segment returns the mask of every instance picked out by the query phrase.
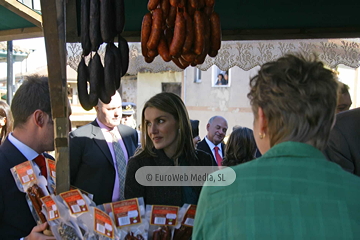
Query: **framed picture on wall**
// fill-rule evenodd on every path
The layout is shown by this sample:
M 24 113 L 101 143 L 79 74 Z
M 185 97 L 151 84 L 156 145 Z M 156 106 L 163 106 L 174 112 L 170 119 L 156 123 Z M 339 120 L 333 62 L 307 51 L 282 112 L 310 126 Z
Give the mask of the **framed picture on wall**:
M 231 81 L 231 69 L 224 71 L 220 69 L 216 66 L 213 66 L 212 69 L 212 87 L 230 87 Z

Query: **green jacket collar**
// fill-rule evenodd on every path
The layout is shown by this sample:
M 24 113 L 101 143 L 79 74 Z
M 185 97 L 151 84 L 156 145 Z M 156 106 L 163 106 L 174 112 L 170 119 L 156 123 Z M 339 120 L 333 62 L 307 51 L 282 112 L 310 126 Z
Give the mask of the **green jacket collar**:
M 324 156 L 322 152 L 314 147 L 308 144 L 298 142 L 286 141 L 288 142 L 284 142 L 277 144 L 268 150 L 263 156 L 263 158 L 267 158 L 287 156 L 309 157 L 314 158 L 324 158 Z

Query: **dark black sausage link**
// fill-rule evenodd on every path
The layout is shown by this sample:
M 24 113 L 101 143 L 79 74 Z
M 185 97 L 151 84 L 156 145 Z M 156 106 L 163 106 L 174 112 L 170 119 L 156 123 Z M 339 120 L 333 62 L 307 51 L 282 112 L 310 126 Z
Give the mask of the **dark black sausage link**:
M 115 73 L 114 84 L 115 90 L 119 88 L 120 87 L 121 79 L 122 67 L 122 63 L 121 54 L 119 49 L 120 48 L 116 47 L 112 42 L 109 47 L 112 52 L 114 56 L 115 64 Z
M 124 29 L 125 21 L 125 9 L 124 0 L 116 0 L 115 3 L 116 15 L 115 13 L 116 23 L 116 30 L 118 34 L 122 33 Z
M 89 33 L 89 24 L 90 18 L 89 13 L 90 15 L 90 1 L 88 0 L 81 0 L 81 43 L 83 51 L 83 55 L 86 56 L 91 52 L 91 45 Z
M 97 51 L 99 47 L 102 43 L 102 40 L 100 28 L 100 0 L 90 0 L 90 16 L 89 33 L 91 44 L 91 50 L 93 51 Z
M 91 110 L 93 106 L 90 104 L 88 91 L 87 90 L 87 83 L 89 80 L 89 71 L 87 65 L 85 64 L 85 60 L 83 56 L 78 66 L 77 77 L 78 95 L 81 106 L 87 111 Z
M 104 76 L 103 77 L 99 79 L 99 87 L 98 91 L 99 95 L 99 99 L 104 103 L 106 104 L 110 103 L 111 99 L 111 95 L 110 97 L 107 93 L 106 95 L 105 89 Z
M 115 9 L 114 2 L 113 0 L 100 0 L 100 27 L 101 31 L 102 41 L 108 43 L 113 41 L 116 35 Z
M 89 66 L 89 80 L 90 86 L 89 101 L 92 106 L 93 106 L 97 105 L 99 94 L 98 92 L 100 84 L 99 84 L 104 76 L 104 72 L 100 57 L 97 52 L 90 61 Z
M 111 43 L 109 43 L 106 48 L 105 56 L 104 61 L 104 91 L 105 97 L 109 98 L 111 101 L 111 96 L 113 96 L 114 95 L 116 90 L 115 85 L 116 72 L 115 71 L 116 64 L 115 60 L 115 56 L 112 49 L 111 48 Z
M 129 46 L 127 40 L 123 38 L 123 37 L 119 35 L 118 39 L 119 41 L 119 48 L 121 59 L 121 76 L 124 76 L 127 72 L 129 64 Z

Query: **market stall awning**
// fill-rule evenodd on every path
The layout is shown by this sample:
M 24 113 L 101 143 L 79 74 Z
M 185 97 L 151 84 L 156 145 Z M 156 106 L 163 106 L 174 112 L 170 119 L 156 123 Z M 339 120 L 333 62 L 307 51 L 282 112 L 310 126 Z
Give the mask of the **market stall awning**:
M 23 4 L 15 0 L 0 0 L 0 41 L 7 41 L 19 39 L 40 37 L 43 36 L 42 27 L 42 15 Z
M 223 40 L 259 40 L 282 39 L 349 38 L 356 38 L 360 37 L 360 20 L 359 16 L 360 0 L 343 0 L 345 1 L 331 0 L 326 1 L 318 0 L 288 1 L 278 0 L 271 0 L 267 1 L 259 0 L 244 1 L 236 0 L 230 0 L 222 1 L 218 0 L 215 4 L 215 10 L 220 16 L 223 36 Z M 147 12 L 147 1 L 141 0 L 134 0 L 130 1 L 125 1 L 125 16 L 126 18 L 125 29 L 122 35 L 129 41 L 136 42 L 140 42 L 140 34 L 142 19 Z M 67 42 L 79 42 L 80 22 L 80 4 L 81 0 L 67 0 Z
M 356 0 L 348 0 L 342 1 L 332 0 L 324 1 L 320 0 L 288 1 L 277 0 L 265 1 L 255 0 L 249 1 L 228 0 L 224 1 L 216 1 L 215 7 L 215 11 L 220 15 L 223 34 L 223 40 L 260 40 L 283 39 L 350 38 L 360 38 L 360 20 L 358 17 L 358 11 L 360 8 L 360 1 Z M 43 36 L 41 14 L 15 0 L 0 0 L 0 41 L 6 41 L 10 40 Z M 142 18 L 148 12 L 147 7 L 147 1 L 139 0 L 125 1 L 125 10 L 126 18 L 125 29 L 122 36 L 131 42 L 139 42 Z M 66 5 L 66 42 L 79 42 L 80 38 L 80 4 L 81 0 L 67 0 Z

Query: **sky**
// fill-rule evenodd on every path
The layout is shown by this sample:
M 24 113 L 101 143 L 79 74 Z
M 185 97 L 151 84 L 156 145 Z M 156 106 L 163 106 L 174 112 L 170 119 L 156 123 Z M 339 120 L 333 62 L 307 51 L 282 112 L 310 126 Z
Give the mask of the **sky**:
M 13 46 L 16 46 L 30 50 L 35 50 L 29 54 L 28 58 L 21 62 L 14 63 L 14 76 L 17 74 L 23 74 L 27 72 L 32 72 L 36 69 L 47 65 L 46 52 L 45 45 L 43 36 L 42 38 L 37 38 L 18 40 L 13 40 Z M 3 63 L 0 63 L 0 78 L 6 78 L 7 74 L 7 62 Z

